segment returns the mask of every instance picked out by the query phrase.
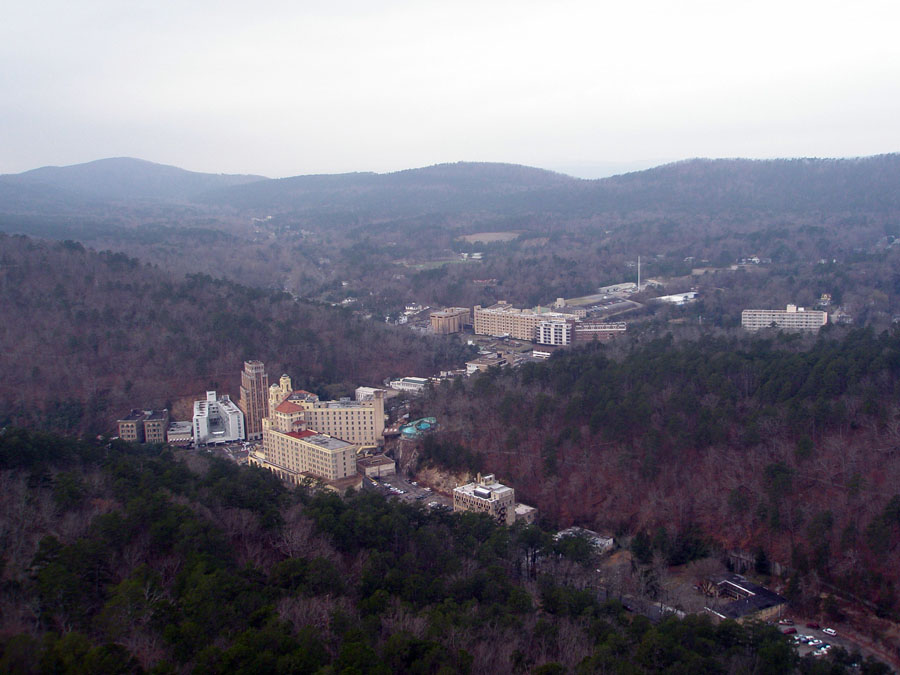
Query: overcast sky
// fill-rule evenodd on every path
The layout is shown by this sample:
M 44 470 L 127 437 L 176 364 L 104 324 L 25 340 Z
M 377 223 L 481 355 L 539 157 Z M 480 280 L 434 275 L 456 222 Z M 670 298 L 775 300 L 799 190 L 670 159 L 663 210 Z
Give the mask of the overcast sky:
M 817 1 L 583 0 L 510 1 L 285 1 L 5 0 L 0 27 L 0 174 L 48 165 L 66 165 L 115 156 L 131 156 L 199 171 L 279 176 L 352 171 L 387 171 L 460 160 L 513 162 L 589 175 L 611 165 L 627 169 L 691 157 L 857 156 L 900 151 L 900 1 Z

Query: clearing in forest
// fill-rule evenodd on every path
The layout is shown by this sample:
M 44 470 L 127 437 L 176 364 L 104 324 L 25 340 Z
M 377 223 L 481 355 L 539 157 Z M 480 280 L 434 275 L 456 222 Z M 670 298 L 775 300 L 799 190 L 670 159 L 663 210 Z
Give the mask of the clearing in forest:
M 488 243 L 512 241 L 519 237 L 520 232 L 482 232 L 466 235 L 461 235 L 458 239 L 463 240 L 469 243 Z

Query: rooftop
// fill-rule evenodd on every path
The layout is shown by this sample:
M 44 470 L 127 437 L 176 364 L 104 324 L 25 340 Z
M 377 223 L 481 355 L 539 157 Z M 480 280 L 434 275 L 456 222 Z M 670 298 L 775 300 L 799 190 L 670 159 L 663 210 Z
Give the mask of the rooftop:
M 491 482 L 483 480 L 479 483 L 471 483 L 455 488 L 455 491 L 474 496 L 482 499 L 495 500 L 514 493 L 513 489 L 495 481 L 491 478 Z
M 381 466 L 394 465 L 394 460 L 382 454 L 360 458 L 357 461 L 357 465 L 361 467 L 376 467 Z
M 168 432 L 171 433 L 177 434 L 181 433 L 185 433 L 189 434 L 192 433 L 193 427 L 192 423 L 187 421 L 173 421 L 169 423 Z
M 295 390 L 288 396 L 287 401 L 302 401 L 306 402 L 313 401 L 313 402 L 318 401 L 318 396 L 310 392 L 303 390 Z
M 761 610 L 787 603 L 786 598 L 764 587 L 749 581 L 737 574 L 731 574 L 716 584 L 721 589 L 728 586 L 734 592 L 746 596 L 717 608 L 706 608 L 710 611 L 723 618 L 732 619 L 738 619 Z
M 352 444 L 340 439 L 329 436 L 325 434 L 316 434 L 302 439 L 306 442 L 328 450 L 340 450 L 352 446 Z
M 336 401 L 330 401 L 318 402 L 316 408 L 363 408 L 368 409 L 372 407 L 364 402 L 360 402 L 347 398 Z
M 563 538 L 571 536 L 582 537 L 592 544 L 593 547 L 602 551 L 611 548 L 614 544 L 614 538 L 602 535 L 596 532 L 577 526 L 573 526 L 556 533 L 554 536 L 554 540 L 558 541 Z
M 280 404 L 276 407 L 275 411 L 280 413 L 287 414 L 299 412 L 303 411 L 302 407 L 293 403 L 289 399 Z

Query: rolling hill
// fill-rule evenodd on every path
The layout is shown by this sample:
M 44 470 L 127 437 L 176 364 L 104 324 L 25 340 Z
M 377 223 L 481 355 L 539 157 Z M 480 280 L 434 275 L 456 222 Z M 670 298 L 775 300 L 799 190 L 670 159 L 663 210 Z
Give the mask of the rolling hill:
M 52 189 L 61 190 L 82 199 L 113 201 L 148 200 L 184 201 L 208 190 L 244 184 L 266 179 L 260 176 L 197 173 L 174 167 L 132 158 L 108 158 L 82 164 L 62 167 L 48 166 L 13 175 L 0 176 L 0 185 L 29 187 L 33 192 L 45 190 L 52 195 Z M 0 203 L 7 204 L 5 199 Z

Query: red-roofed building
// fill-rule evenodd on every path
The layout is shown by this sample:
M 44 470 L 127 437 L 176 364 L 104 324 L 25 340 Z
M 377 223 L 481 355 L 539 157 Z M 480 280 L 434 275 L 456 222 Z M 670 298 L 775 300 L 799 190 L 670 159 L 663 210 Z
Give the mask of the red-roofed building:
M 384 400 L 382 391 L 376 390 L 371 399 L 356 401 L 347 398 L 336 401 L 320 401 L 316 395 L 304 390 L 293 390 L 290 377 L 283 375 L 278 383 L 269 387 L 269 416 L 263 427 L 283 433 L 287 433 L 311 429 L 361 446 L 375 446 L 383 443 L 384 421 Z

